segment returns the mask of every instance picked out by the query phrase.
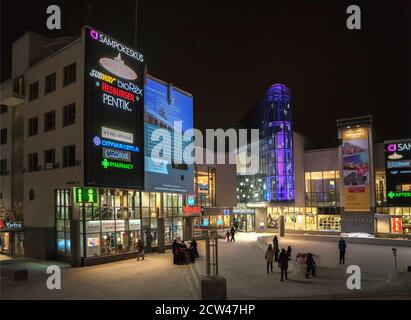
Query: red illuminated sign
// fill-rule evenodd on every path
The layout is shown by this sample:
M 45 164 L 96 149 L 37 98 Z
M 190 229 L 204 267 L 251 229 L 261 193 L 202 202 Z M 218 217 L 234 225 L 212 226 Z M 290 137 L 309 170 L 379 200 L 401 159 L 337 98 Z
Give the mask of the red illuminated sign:
M 1 220 L 0 218 L 0 229 L 4 228 L 5 226 L 4 220 Z
M 193 206 L 183 206 L 183 214 L 186 216 L 200 216 L 201 214 L 201 207 Z
M 392 218 L 392 233 L 402 233 L 403 229 L 402 218 Z

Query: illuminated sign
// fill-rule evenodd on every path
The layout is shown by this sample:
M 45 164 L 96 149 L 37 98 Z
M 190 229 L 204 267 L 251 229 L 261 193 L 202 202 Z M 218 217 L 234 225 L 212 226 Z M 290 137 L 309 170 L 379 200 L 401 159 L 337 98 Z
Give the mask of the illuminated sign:
M 97 190 L 94 188 L 75 188 L 75 202 L 78 203 L 97 203 Z
M 111 73 L 120 77 L 129 80 L 133 80 L 137 79 L 137 74 L 131 68 L 124 64 L 124 62 L 121 58 L 121 54 L 119 53 L 114 59 L 108 58 L 100 58 L 99 62 L 103 68 L 104 68 Z
M 112 159 L 120 161 L 131 162 L 131 153 L 126 151 L 122 151 L 108 148 L 103 148 L 103 157 L 107 159 Z
M 407 207 L 411 206 L 411 140 L 399 140 L 397 143 L 397 141 L 385 143 L 385 170 L 386 174 L 387 206 L 403 206 Z
M 186 216 L 200 216 L 201 214 L 201 207 L 191 206 L 183 206 L 183 214 Z
M 233 214 L 255 214 L 255 209 L 251 208 L 233 208 L 232 211 Z
M 93 138 L 93 144 L 96 146 L 100 146 L 118 149 L 126 151 L 135 152 L 139 152 L 139 148 L 138 147 L 126 144 L 114 142 L 106 140 L 103 140 L 99 137 L 97 136 Z
M 392 227 L 391 229 L 392 233 L 402 233 L 403 231 L 403 229 L 402 218 L 393 218 L 391 219 L 392 223 Z
M 118 42 L 98 31 L 94 29 L 89 29 L 85 31 L 89 34 L 89 35 L 91 39 L 98 41 L 101 43 L 127 55 L 141 62 L 145 62 L 142 54 Z
M 133 134 L 105 127 L 102 127 L 102 137 L 105 138 L 120 141 L 128 143 L 133 143 Z
M 194 206 L 195 202 L 195 196 L 191 195 L 190 194 L 187 198 L 187 204 L 190 206 Z
M 143 55 L 136 50 L 127 46 L 94 28 L 86 27 L 83 34 L 85 38 L 84 89 L 84 185 L 89 186 L 119 188 L 142 189 L 144 178 L 144 155 L 141 151 L 144 141 L 144 96 L 145 68 Z
M 104 169 L 113 168 L 123 169 L 132 170 L 134 166 L 133 164 L 129 164 L 113 161 L 109 161 L 106 159 L 104 159 L 101 163 L 101 164 Z

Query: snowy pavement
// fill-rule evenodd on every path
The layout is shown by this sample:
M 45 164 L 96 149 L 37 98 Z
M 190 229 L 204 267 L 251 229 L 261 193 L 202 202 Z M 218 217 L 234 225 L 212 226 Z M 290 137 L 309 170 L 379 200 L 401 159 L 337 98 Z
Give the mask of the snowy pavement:
M 227 279 L 227 293 L 229 299 L 291 299 L 298 298 L 311 299 L 328 297 L 329 298 L 351 298 L 372 296 L 377 297 L 381 294 L 395 294 L 399 297 L 411 298 L 411 281 L 406 286 L 395 281 L 389 281 L 394 266 L 391 247 L 368 245 L 347 245 L 346 265 L 338 265 L 338 250 L 335 243 L 315 241 L 310 242 L 298 240 L 280 240 L 280 249 L 291 245 L 293 250 L 293 261 L 297 252 L 311 252 L 322 256 L 316 279 L 305 279 L 305 267 L 298 267 L 294 262 L 290 264 L 289 281 L 280 283 L 279 267 L 275 267 L 275 273 L 267 275 L 264 257 L 266 246 L 263 242 L 256 241 L 258 237 L 266 236 L 265 240 L 270 241 L 273 235 L 250 233 L 237 233 L 235 243 L 228 243 L 223 240 L 219 240 L 219 274 Z M 349 290 L 346 284 L 347 278 L 346 267 L 352 264 L 356 264 L 361 268 L 362 282 L 361 290 Z M 411 264 L 411 248 L 398 248 L 398 265 L 401 270 Z M 195 263 L 201 275 L 205 273 L 204 258 Z M 203 253 L 203 243 L 200 249 Z M 407 274 L 409 281 L 411 274 Z

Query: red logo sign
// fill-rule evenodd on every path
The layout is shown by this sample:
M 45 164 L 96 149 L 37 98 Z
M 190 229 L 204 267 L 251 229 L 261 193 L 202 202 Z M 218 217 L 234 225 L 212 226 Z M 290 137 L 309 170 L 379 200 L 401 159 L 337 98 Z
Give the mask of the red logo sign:
M 0 229 L 4 228 L 5 225 L 4 220 L 0 220 Z
M 395 233 L 402 233 L 403 229 L 402 218 L 392 218 L 392 232 Z
M 183 206 L 183 214 L 186 216 L 200 216 L 201 214 L 201 207 L 195 206 Z

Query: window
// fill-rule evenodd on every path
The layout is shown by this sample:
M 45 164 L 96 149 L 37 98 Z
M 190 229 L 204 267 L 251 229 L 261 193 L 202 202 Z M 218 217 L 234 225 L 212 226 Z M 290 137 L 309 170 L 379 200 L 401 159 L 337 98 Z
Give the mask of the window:
M 51 74 L 50 74 L 45 77 L 45 94 L 47 94 L 51 92 L 55 91 L 56 87 L 56 74 L 55 72 Z
M 28 136 L 38 135 L 38 117 L 33 117 L 28 120 Z
M 0 160 L 0 175 L 6 175 L 8 174 L 7 169 L 7 159 L 2 159 L 4 160 Z
M 23 95 L 25 94 L 24 87 L 24 77 L 22 76 L 19 77 L 14 79 L 13 82 L 13 92 L 17 94 Z
M 44 122 L 44 129 L 45 133 L 47 131 L 54 130 L 55 128 L 55 110 L 45 113 Z
M 55 149 L 48 149 L 50 150 L 45 150 L 44 155 L 44 169 L 46 170 L 50 170 L 54 168 L 55 160 Z
M 70 145 L 68 146 L 64 146 L 63 149 L 63 167 L 66 167 L 75 166 L 75 145 Z
M 76 81 L 76 63 L 74 63 L 70 65 L 64 67 L 64 74 L 63 85 L 66 86 Z
M 65 126 L 70 125 L 75 123 L 76 113 L 75 103 L 71 103 L 73 104 L 65 105 L 63 108 L 63 126 Z
M 37 171 L 39 169 L 38 166 L 38 154 L 36 153 L 31 153 L 29 154 L 28 155 L 28 171 L 30 172 Z
M 39 82 L 37 81 L 31 84 L 30 83 L 29 94 L 29 101 L 31 101 L 38 98 L 39 94 Z
M 7 128 L 4 128 L 0 130 L 0 144 L 6 144 L 7 142 Z
M 3 104 L 1 104 L 0 114 L 3 114 L 7 112 L 8 110 L 8 106 Z

